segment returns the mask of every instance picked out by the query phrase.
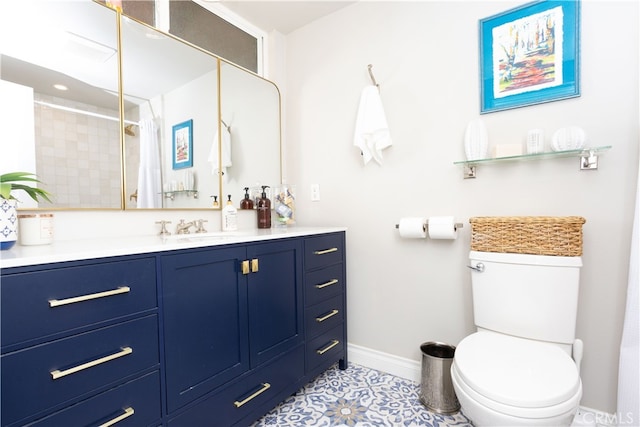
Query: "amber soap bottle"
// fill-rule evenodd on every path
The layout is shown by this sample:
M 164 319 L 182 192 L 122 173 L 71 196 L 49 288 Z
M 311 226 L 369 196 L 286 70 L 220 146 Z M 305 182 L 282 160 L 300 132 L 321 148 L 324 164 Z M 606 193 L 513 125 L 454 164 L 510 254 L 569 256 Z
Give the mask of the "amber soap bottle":
M 259 229 L 266 229 L 271 228 L 271 201 L 267 197 L 266 192 L 266 188 L 269 188 L 269 186 L 262 186 L 262 192 L 261 196 L 258 200 L 257 207 L 257 225 Z

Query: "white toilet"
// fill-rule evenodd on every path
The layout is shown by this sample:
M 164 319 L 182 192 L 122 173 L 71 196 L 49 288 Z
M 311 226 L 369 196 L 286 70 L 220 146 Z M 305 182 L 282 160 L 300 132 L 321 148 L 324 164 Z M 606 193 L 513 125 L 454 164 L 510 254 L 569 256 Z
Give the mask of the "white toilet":
M 489 426 L 569 426 L 578 408 L 583 391 L 579 373 L 583 342 L 575 338 L 575 331 L 581 257 L 568 257 L 470 251 L 469 255 L 472 272 L 472 287 L 475 324 L 478 331 L 463 339 L 457 346 L 451 370 L 452 382 L 463 413 L 478 427 Z

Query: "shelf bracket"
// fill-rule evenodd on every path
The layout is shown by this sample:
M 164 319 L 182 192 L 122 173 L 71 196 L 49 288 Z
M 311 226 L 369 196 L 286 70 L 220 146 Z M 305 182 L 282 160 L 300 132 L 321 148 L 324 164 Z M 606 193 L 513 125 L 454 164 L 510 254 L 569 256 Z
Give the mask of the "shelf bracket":
M 476 166 L 474 165 L 465 164 L 464 166 L 463 164 L 463 178 L 465 179 L 469 179 L 476 178 Z
M 589 150 L 589 151 L 584 153 L 580 158 L 580 170 L 598 170 L 598 157 L 593 150 Z

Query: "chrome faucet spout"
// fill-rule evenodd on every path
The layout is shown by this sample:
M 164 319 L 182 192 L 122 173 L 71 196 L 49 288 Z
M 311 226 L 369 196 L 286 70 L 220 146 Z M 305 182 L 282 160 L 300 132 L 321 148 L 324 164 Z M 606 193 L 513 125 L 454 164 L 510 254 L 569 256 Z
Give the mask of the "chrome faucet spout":
M 195 226 L 195 223 L 193 221 L 187 222 L 184 221 L 184 219 L 181 219 L 179 223 L 177 224 L 176 229 L 176 234 L 189 234 L 190 230 L 189 229 L 193 226 Z

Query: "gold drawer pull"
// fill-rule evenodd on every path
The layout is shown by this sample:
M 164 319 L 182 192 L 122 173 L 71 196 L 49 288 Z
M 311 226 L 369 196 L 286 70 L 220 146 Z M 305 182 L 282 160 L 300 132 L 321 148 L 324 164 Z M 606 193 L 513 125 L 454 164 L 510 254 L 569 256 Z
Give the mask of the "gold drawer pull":
M 102 292 L 75 297 L 59 300 L 48 300 L 50 307 L 55 307 L 69 304 L 91 300 L 99 298 L 121 294 L 130 292 L 130 287 L 126 286 L 123 286 L 116 289 Z
M 262 388 L 252 394 L 243 400 L 241 401 L 235 401 L 234 404 L 236 408 L 239 408 L 250 401 L 258 396 L 268 390 L 271 386 L 269 383 L 262 383 Z
M 123 347 L 120 351 L 111 355 L 107 356 L 85 363 L 63 371 L 55 370 L 50 372 L 52 376 L 53 380 L 55 380 L 74 373 L 90 368 L 115 359 L 125 356 L 132 353 L 133 351 L 131 347 Z
M 339 344 L 339 341 L 337 340 L 332 340 L 331 344 L 324 348 L 316 351 L 318 355 L 321 355 L 325 353 L 333 348 Z
M 259 260 L 257 259 L 252 259 L 251 262 L 251 272 L 254 273 L 259 271 Z
M 128 407 L 124 409 L 124 413 L 117 417 L 116 417 L 109 421 L 100 425 L 99 427 L 109 427 L 133 415 L 134 414 L 134 410 L 132 407 Z
M 315 286 L 317 289 L 321 289 L 338 283 L 340 281 L 337 279 L 333 279 L 329 281 L 324 283 L 315 285 Z
M 316 321 L 320 323 L 334 316 L 339 313 L 339 310 L 335 309 L 326 315 L 322 317 L 316 317 Z
M 316 255 L 322 255 L 330 253 L 337 252 L 338 250 L 337 246 L 329 249 L 314 251 L 315 256 Z

